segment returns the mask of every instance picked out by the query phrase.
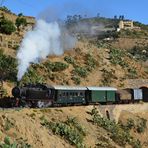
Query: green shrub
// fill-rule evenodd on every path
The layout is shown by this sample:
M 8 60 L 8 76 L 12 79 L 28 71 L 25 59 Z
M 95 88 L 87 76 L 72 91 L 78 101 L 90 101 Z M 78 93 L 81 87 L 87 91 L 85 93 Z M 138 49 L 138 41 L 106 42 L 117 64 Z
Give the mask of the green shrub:
M 77 66 L 74 70 L 73 73 L 76 74 L 77 74 L 81 77 L 86 77 L 88 73 L 85 67 L 81 67 Z
M 16 29 L 13 22 L 4 18 L 3 17 L 0 21 L 0 32 L 2 33 L 9 34 L 9 35 L 16 31 Z
M 18 139 L 14 142 L 11 142 L 10 138 L 8 136 L 4 138 L 4 142 L 1 142 L 0 145 L 1 148 L 31 148 L 31 145 L 27 143 L 27 140 L 23 140 L 22 138 Z
M 45 63 L 44 62 L 44 66 L 48 69 L 49 73 L 51 71 L 56 72 L 66 70 L 64 69 L 68 68 L 68 64 L 67 64 L 60 62 L 53 62 L 53 63 L 49 61 Z
M 52 71 L 54 68 L 54 64 L 52 62 L 48 61 L 43 64 L 47 69 L 48 72 Z
M 108 71 L 107 69 L 103 69 L 102 72 L 102 78 L 101 82 L 102 84 L 101 85 L 105 86 L 109 86 L 113 81 L 115 78 L 116 80 L 115 71 L 113 70 Z
M 68 64 L 67 64 L 60 62 L 55 62 L 54 64 L 54 68 L 52 69 L 54 72 L 66 70 L 64 69 L 68 68 Z
M 68 141 L 71 145 L 75 145 L 76 147 L 81 148 L 85 147 L 85 145 L 83 143 L 84 138 L 86 135 L 85 129 L 77 122 L 76 118 L 69 118 L 64 122 L 49 122 L 45 119 L 43 117 L 43 120 L 41 124 L 49 129 L 51 129 L 54 134 L 59 135 Z
M 92 118 L 92 122 L 97 125 L 102 127 L 109 132 L 110 132 L 110 138 L 115 142 L 121 146 L 123 146 L 123 148 L 126 144 L 130 144 L 132 147 L 136 148 L 137 144 L 138 141 L 139 144 L 139 148 L 141 148 L 141 144 L 140 141 L 135 140 L 130 134 L 129 129 L 128 129 L 124 127 L 120 124 L 119 124 L 114 121 L 110 120 L 106 118 L 101 117 L 98 113 L 97 109 L 95 107 L 91 112 Z M 133 126 L 133 124 L 130 120 L 129 124 L 130 122 L 129 126 L 130 125 L 129 127 Z
M 71 64 L 75 64 L 75 61 L 73 57 L 69 56 L 65 56 L 64 59 L 67 63 Z
M 38 71 L 36 70 L 34 69 L 36 68 L 30 67 L 28 71 L 23 77 L 21 81 L 21 83 L 41 83 L 41 84 L 45 82 L 45 80 L 43 76 L 38 74 Z
M 22 17 L 19 16 L 19 18 L 18 16 L 15 22 L 15 24 L 19 30 L 20 26 L 24 26 L 23 27 L 27 25 L 27 21 L 26 18 Z
M 137 125 L 137 132 L 139 133 L 143 133 L 147 127 L 146 125 L 147 121 L 146 119 L 142 118 L 140 118 L 138 122 L 139 122 Z
M 10 13 L 12 12 L 5 6 L 2 7 L 0 7 L 0 10 Z
M 14 127 L 14 123 L 12 122 L 7 118 L 6 119 L 4 127 L 4 130 L 8 131 L 9 130 L 13 127 Z
M 16 59 L 12 58 L 11 56 L 7 56 L 3 54 L 3 50 L 1 48 L 0 50 L 0 73 L 1 71 L 0 75 L 2 78 L 14 81 L 16 81 L 16 77 L 17 71 L 16 69 L 17 65 Z
M 134 128 L 135 124 L 133 119 L 129 118 L 127 121 L 126 126 L 129 130 L 133 128 Z
M 111 49 L 110 52 L 110 62 L 115 65 L 119 65 L 124 68 L 129 66 L 128 65 L 124 60 L 124 59 L 122 58 L 126 56 L 124 51 L 117 49 Z
M 77 76 L 73 76 L 72 79 L 73 80 L 75 84 L 79 85 L 81 81 L 79 77 Z
M 143 61 L 146 61 L 148 57 L 148 46 L 143 46 L 145 47 L 140 46 L 136 46 L 132 48 L 129 50 L 129 53 L 133 56 L 134 56 L 135 59 Z
M 90 71 L 96 67 L 97 62 L 94 58 L 92 54 L 88 53 L 87 55 L 86 53 L 86 60 L 87 70 Z
M 128 78 L 133 79 L 137 78 L 138 76 L 136 69 L 133 67 L 131 67 L 127 69 L 128 71 L 128 75 L 127 73 Z

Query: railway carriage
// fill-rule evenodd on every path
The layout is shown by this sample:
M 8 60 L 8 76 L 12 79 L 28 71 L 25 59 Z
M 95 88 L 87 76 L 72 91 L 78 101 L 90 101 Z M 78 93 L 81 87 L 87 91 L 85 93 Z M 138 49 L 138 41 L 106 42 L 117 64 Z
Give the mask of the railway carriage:
M 53 86 L 54 96 L 53 104 L 67 105 L 69 104 L 73 105 L 71 104 L 86 104 L 86 92 L 87 88 L 86 87 L 74 86 Z
M 116 93 L 117 89 L 112 87 L 87 87 L 88 91 L 88 95 L 90 96 L 87 96 L 87 99 L 88 103 L 103 103 L 101 104 L 106 103 L 104 104 L 109 103 L 115 103 L 116 99 Z

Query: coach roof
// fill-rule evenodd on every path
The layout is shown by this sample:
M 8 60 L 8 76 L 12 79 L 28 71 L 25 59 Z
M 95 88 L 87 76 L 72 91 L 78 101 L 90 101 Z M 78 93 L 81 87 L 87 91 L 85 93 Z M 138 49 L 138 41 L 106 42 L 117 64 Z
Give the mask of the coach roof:
M 86 88 L 89 90 L 95 90 L 93 91 L 98 90 L 107 90 L 108 92 L 108 90 L 112 91 L 116 91 L 117 89 L 118 88 L 110 87 L 101 87 L 91 86 Z
M 87 90 L 87 88 L 86 87 L 76 86 L 65 86 L 57 85 L 53 85 L 52 87 L 57 90 Z

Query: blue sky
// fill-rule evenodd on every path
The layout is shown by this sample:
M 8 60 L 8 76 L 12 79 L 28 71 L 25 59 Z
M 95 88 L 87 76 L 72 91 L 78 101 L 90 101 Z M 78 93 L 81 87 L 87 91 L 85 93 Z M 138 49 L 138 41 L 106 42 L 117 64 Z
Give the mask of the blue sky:
M 57 18 L 63 18 L 67 15 L 80 14 L 84 15 L 85 14 L 88 16 L 96 16 L 99 12 L 101 16 L 112 17 L 115 15 L 124 15 L 125 17 L 126 18 L 131 19 L 142 22 L 146 24 L 148 24 L 148 0 L 0 0 L 0 1 L 4 1 L 3 5 L 7 6 L 11 11 L 17 13 L 17 14 L 21 12 L 25 15 L 28 15 L 37 17 L 42 16 L 42 17 Z

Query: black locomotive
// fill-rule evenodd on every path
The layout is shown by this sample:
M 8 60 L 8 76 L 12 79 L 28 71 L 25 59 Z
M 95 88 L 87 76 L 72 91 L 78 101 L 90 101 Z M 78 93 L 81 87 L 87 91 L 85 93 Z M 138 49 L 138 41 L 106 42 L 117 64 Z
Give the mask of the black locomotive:
M 127 89 L 117 90 L 116 88 L 110 87 L 90 87 L 70 86 L 49 86 L 41 84 L 26 84 L 28 85 L 21 86 L 17 86 L 12 89 L 12 95 L 18 100 L 19 104 L 20 105 L 32 107 L 40 107 L 57 106 L 78 105 L 97 104 L 95 103 L 104 104 L 112 104 L 127 103 L 131 103 L 138 102 L 141 100 L 145 102 L 148 102 L 148 89 L 147 87 L 143 87 L 134 89 Z

